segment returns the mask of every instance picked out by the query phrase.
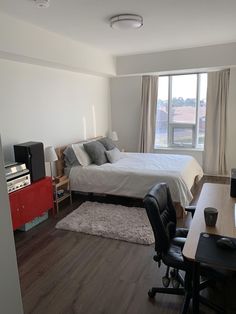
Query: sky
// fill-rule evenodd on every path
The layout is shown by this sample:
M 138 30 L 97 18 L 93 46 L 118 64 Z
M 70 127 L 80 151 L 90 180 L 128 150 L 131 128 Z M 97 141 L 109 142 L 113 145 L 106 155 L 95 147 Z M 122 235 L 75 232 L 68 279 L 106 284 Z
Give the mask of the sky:
M 173 76 L 172 83 L 172 97 L 183 97 L 184 99 L 189 98 L 195 98 L 196 96 L 196 88 L 197 76 L 196 74 L 192 74 L 190 75 L 183 75 Z M 161 76 L 163 77 L 159 77 L 158 84 L 158 98 L 163 100 L 167 100 L 168 98 L 168 77 L 166 76 Z M 207 81 L 207 74 L 205 73 L 200 75 L 200 99 L 205 99 L 206 97 Z

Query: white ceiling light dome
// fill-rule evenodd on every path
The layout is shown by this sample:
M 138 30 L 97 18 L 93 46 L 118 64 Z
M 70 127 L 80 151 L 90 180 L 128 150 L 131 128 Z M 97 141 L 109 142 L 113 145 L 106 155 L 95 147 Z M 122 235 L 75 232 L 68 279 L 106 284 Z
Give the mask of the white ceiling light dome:
M 130 29 L 137 29 L 142 27 L 143 25 L 143 20 L 142 16 L 134 14 L 120 14 L 110 18 L 110 26 L 115 29 L 125 29 L 123 30 Z
M 48 8 L 50 4 L 49 1 L 50 0 L 34 0 L 35 4 L 37 8 Z

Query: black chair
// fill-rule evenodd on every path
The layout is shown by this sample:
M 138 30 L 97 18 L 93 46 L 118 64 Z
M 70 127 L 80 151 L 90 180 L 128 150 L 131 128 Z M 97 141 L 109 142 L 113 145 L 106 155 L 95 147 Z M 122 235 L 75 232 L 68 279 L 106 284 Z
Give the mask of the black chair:
M 186 206 L 185 209 L 186 212 L 190 212 L 192 217 L 193 218 L 196 208 L 196 206 Z
M 192 295 L 192 274 L 193 264 L 184 258 L 182 254 L 182 250 L 188 233 L 188 229 L 178 228 L 176 226 L 176 212 L 172 201 L 170 192 L 168 187 L 165 183 L 161 183 L 154 186 L 144 198 L 144 205 L 154 233 L 155 241 L 155 248 L 156 254 L 153 259 L 158 263 L 159 268 L 162 260 L 167 267 L 166 273 L 162 280 L 164 287 L 154 287 L 149 290 L 148 294 L 150 298 L 154 297 L 156 293 L 163 293 L 180 295 L 184 295 L 184 300 L 182 310 L 182 314 L 187 313 Z M 200 283 L 200 290 L 205 288 L 213 281 L 208 279 Z M 207 267 L 200 272 L 203 274 L 214 274 L 214 270 Z M 220 308 L 210 303 L 204 302 L 207 305 L 216 310 Z M 169 288 L 170 280 L 171 276 L 173 288 Z M 194 209 L 193 207 L 189 209 L 192 215 L 194 214 Z M 181 275 L 179 271 L 184 272 L 184 279 Z M 169 278 L 169 271 L 171 267 L 172 269 Z

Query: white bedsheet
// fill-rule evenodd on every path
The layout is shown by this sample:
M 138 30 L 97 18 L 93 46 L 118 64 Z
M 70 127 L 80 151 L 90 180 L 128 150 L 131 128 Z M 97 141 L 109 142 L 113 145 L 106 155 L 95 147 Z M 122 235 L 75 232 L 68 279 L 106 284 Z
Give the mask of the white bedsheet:
M 71 189 L 75 191 L 101 193 L 141 198 L 143 198 L 152 186 L 157 183 L 165 182 L 169 185 L 173 202 L 179 202 L 183 207 L 187 206 L 192 199 L 192 195 L 190 190 L 196 177 L 201 178 L 203 174 L 202 168 L 193 157 L 185 155 L 160 154 L 122 153 L 120 160 L 113 164 L 109 163 L 98 166 L 93 164 L 86 167 L 78 166 L 71 168 L 70 175 Z

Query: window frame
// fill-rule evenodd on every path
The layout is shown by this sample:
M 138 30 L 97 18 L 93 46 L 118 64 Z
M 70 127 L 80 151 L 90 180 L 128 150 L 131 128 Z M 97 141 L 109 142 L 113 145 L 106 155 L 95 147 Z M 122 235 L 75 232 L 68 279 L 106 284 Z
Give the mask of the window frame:
M 168 77 L 168 118 L 167 123 L 168 121 L 168 125 L 167 132 L 168 130 L 167 139 L 167 146 L 155 146 L 154 149 L 164 149 L 173 148 L 200 149 L 204 148 L 198 143 L 199 131 L 199 118 L 200 98 L 201 80 L 200 75 L 203 74 L 207 74 L 207 72 L 201 72 L 199 73 L 186 73 L 180 74 L 162 75 L 159 77 Z M 197 76 L 196 85 L 196 108 L 195 123 L 187 123 L 171 122 L 170 117 L 171 108 L 172 94 L 172 80 L 174 76 L 180 76 L 182 75 L 195 75 Z M 192 130 L 193 134 L 192 140 L 192 144 L 180 144 L 174 143 L 174 129 L 176 129 L 177 128 L 188 128 Z M 157 100 L 158 102 L 158 97 Z
M 169 125 L 170 143 L 171 146 L 168 147 L 178 147 L 195 148 L 194 144 L 196 143 L 196 126 L 195 124 L 185 123 L 170 123 Z M 192 138 L 192 144 L 180 144 L 174 143 L 174 130 L 177 129 L 187 129 L 191 130 L 193 135 Z

